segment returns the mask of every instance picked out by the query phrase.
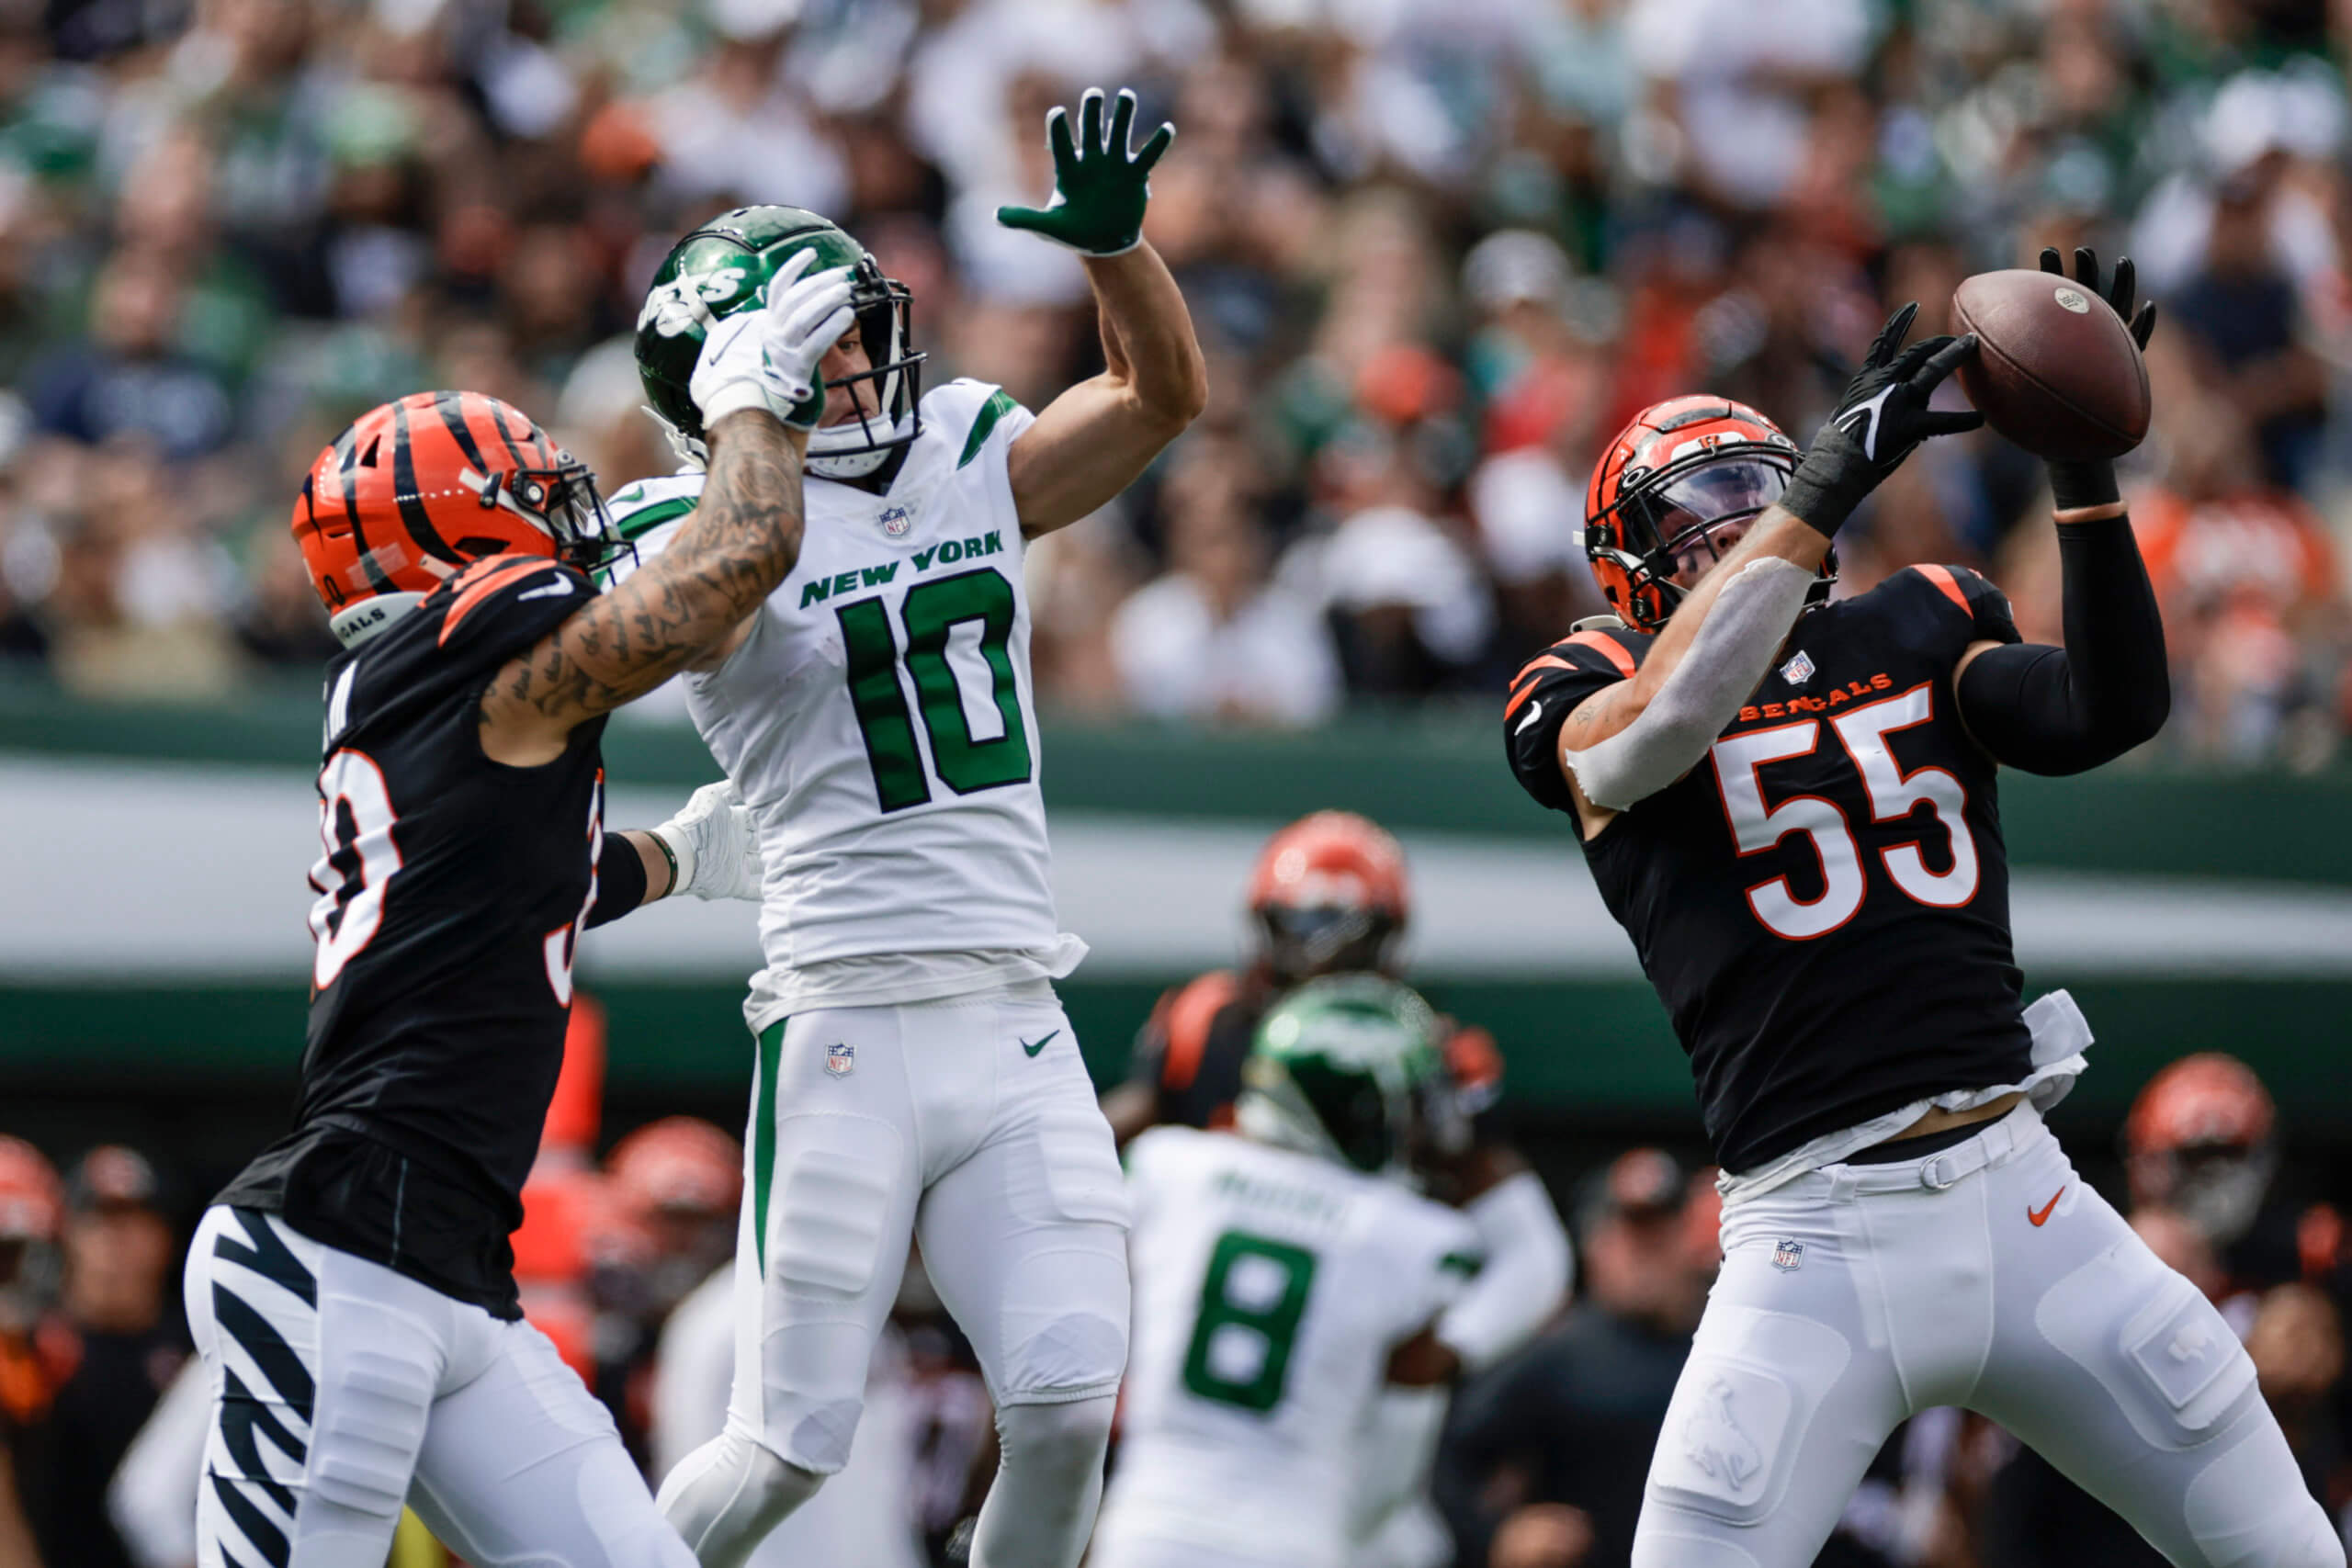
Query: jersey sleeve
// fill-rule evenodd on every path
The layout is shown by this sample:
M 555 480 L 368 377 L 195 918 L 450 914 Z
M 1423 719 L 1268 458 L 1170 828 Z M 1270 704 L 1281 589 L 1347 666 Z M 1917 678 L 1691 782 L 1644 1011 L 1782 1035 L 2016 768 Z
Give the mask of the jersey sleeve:
M 1001 386 L 960 378 L 936 389 L 923 400 L 923 415 L 956 444 L 956 468 L 960 469 L 983 461 L 1001 471 L 1007 464 L 1010 446 L 1035 420 L 1035 416 Z
M 1651 639 L 1626 628 L 1580 629 L 1534 658 L 1513 677 L 1504 712 L 1504 735 L 1510 764 L 1520 784 L 1537 803 L 1552 810 L 1573 811 L 1573 799 L 1558 762 L 1559 729 L 1570 713 L 1601 689 L 1634 676 Z
M 2006 594 L 1980 573 L 1961 565 L 1917 565 L 1900 573 L 1908 592 L 1921 601 L 1927 614 L 1936 615 L 1939 627 L 1949 626 L 1955 644 L 1954 656 L 1971 643 L 1986 640 L 2007 644 L 2022 641 Z
M 615 529 L 632 547 L 606 566 L 599 574 L 603 587 L 616 586 L 638 568 L 659 555 L 694 511 L 699 500 L 702 475 L 680 475 L 669 479 L 635 481 L 617 491 L 606 502 Z
M 418 618 L 429 631 L 436 656 L 455 668 L 490 670 L 531 646 L 597 596 L 597 587 L 582 572 L 549 558 L 501 557 L 481 558 L 441 584 L 422 604 Z

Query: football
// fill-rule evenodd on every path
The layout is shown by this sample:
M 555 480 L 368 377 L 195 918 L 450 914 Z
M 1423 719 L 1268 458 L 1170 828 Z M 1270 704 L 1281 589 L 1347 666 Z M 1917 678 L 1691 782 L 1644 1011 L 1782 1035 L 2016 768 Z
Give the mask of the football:
M 1979 336 L 1979 352 L 1959 368 L 1958 377 L 1971 402 L 2002 435 L 2046 460 L 2112 459 L 2136 447 L 2148 433 L 2152 395 L 2145 364 L 2125 324 L 2103 299 L 2066 277 L 2036 270 L 2007 269 L 1965 278 L 1952 297 L 1951 331 Z

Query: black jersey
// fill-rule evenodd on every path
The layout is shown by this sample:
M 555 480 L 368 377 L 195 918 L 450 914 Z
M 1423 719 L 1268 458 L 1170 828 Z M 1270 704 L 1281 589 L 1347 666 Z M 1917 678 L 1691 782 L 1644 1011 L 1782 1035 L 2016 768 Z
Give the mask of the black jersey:
M 255 1159 L 218 1201 L 280 1213 L 300 1232 L 511 1318 L 519 1316 L 509 1242 L 560 1062 L 571 999 L 573 943 L 591 900 L 602 830 L 601 717 L 578 726 L 561 757 L 537 767 L 511 767 L 488 759 L 480 746 L 479 698 L 499 669 L 595 596 L 588 579 L 550 560 L 486 558 L 444 584 L 413 611 L 330 667 L 320 801 L 323 856 L 312 872 L 313 990 L 295 1129 Z
M 1905 569 L 1868 592 L 1803 615 L 1773 670 L 1690 773 L 1617 816 L 1583 848 L 1606 906 L 1627 931 L 1691 1061 L 1705 1125 L 1719 1160 L 1732 1172 L 1750 1170 L 1816 1137 L 1941 1092 L 2017 1082 L 2030 1069 L 2009 926 L 2008 881 L 1992 760 L 1967 735 L 1956 713 L 1952 670 L 1972 641 L 2018 641 L 2005 598 L 1963 567 Z M 1630 630 L 1581 630 L 1534 660 L 1515 681 L 1504 724 L 1510 759 L 1521 785 L 1543 805 L 1575 816 L 1557 758 L 1559 726 L 1581 701 L 1635 672 L 1651 639 Z

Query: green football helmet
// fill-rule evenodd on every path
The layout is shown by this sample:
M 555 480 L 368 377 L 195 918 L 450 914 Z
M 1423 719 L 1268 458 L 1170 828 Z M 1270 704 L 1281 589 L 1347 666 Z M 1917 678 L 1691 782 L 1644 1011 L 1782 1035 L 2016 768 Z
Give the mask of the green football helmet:
M 1284 997 L 1262 1020 L 1243 1070 L 1244 1089 L 1236 1108 L 1237 1125 L 1248 1135 L 1376 1174 L 1400 1175 L 1406 1165 L 1419 1097 L 1442 1071 L 1436 1016 L 1419 994 L 1382 976 L 1358 973 L 1315 980 Z
M 880 470 L 920 434 L 920 368 L 925 355 L 910 348 L 910 291 L 884 275 L 873 254 L 838 226 L 814 212 L 785 206 L 753 206 L 719 214 L 684 237 L 673 247 L 655 275 L 637 323 L 635 355 L 652 414 L 665 425 L 682 456 L 698 466 L 707 457 L 700 414 L 687 389 L 707 331 L 714 321 L 757 304 L 779 265 L 801 248 L 816 249 L 814 270 L 851 267 L 855 327 L 869 362 L 868 369 L 824 383 L 835 398 L 858 382 L 873 383 L 881 413 L 821 426 L 808 437 L 807 469 L 820 478 L 857 481 Z

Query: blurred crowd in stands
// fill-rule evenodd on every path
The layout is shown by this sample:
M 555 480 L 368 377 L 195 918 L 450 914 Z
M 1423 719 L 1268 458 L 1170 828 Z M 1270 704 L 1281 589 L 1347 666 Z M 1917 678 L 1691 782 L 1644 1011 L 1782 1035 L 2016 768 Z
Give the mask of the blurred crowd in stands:
M 308 460 L 356 412 L 433 384 L 494 392 L 536 413 L 615 487 L 670 465 L 640 403 L 627 340 L 652 266 L 686 225 L 740 201 L 795 202 L 837 217 L 913 288 L 930 379 L 972 374 L 1037 405 L 1098 363 L 1083 275 L 1071 257 L 992 222 L 995 205 L 1048 194 L 1043 116 L 1087 85 L 1131 83 L 1182 134 L 1156 175 L 1148 232 L 1180 275 L 1213 364 L 1211 410 L 1126 499 L 1037 553 L 1036 674 L 1046 705 L 1068 712 L 1300 726 L 1362 700 L 1489 699 L 1515 664 L 1598 603 L 1578 547 L 1584 479 L 1600 443 L 1647 400 L 1700 388 L 1741 396 L 1806 438 L 1890 303 L 1918 298 L 1933 321 L 1966 273 L 2024 263 L 2045 243 L 2129 252 L 2165 317 L 2151 356 L 2158 423 L 2127 474 L 2177 660 L 2174 722 L 2156 750 L 2222 762 L 2322 764 L 2352 716 L 2346 567 L 2352 537 L 2352 144 L 2342 64 L 2352 20 L 2329 0 L 0 0 L 0 657 L 93 695 L 212 696 L 331 652 L 284 524 Z M 1849 592 L 1918 558 L 1977 564 L 2009 589 L 2028 636 L 2056 639 L 2056 568 L 2038 466 L 1989 434 L 1938 445 L 1885 487 L 1841 541 Z
M 0 1135 L 0 1562 L 17 1568 L 192 1568 L 194 1502 L 209 1412 L 200 1375 L 192 1374 L 179 1296 L 179 1242 L 201 1201 L 127 1147 L 85 1152 L 64 1178 L 31 1144 Z M 1713 1175 L 1642 1147 L 1552 1184 L 1576 1237 L 1576 1293 L 1532 1346 L 1457 1390 L 1432 1488 L 1462 1568 L 1623 1568 L 1648 1462 L 1718 1261 Z M 603 1398 L 654 1479 L 720 1427 L 735 1338 L 729 1304 L 742 1155 L 737 1140 L 707 1122 L 677 1115 L 633 1130 L 598 1158 L 602 1028 L 593 1002 L 580 1008 L 515 1249 L 526 1312 Z M 2352 1263 L 2341 1217 L 2281 1161 L 2272 1100 L 2249 1069 L 2225 1055 L 2176 1061 L 2143 1090 L 2128 1121 L 2116 1199 L 2156 1251 L 2213 1299 L 2245 1342 L 2312 1492 L 2352 1525 L 2352 1384 L 2344 1374 Z M 855 1562 L 862 1568 L 944 1568 L 995 1468 L 991 1411 L 972 1355 L 925 1282 L 917 1257 L 875 1366 L 849 1470 L 760 1550 L 755 1568 Z M 1826 1568 L 2161 1568 L 2162 1560 L 2117 1519 L 1996 1427 L 1957 1410 L 1935 1409 L 1897 1428 L 1817 1562 Z M 421 1532 L 405 1566 L 442 1561 Z

